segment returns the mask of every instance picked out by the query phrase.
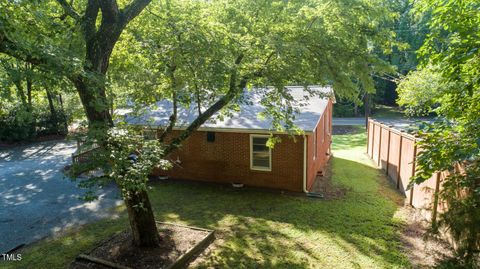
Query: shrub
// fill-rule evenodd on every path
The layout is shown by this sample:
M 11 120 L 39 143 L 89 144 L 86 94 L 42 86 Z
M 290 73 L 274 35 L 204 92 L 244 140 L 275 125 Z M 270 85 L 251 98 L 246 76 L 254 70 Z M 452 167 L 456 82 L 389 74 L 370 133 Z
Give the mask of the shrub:
M 68 115 L 60 111 L 53 115 L 47 111 L 41 111 L 35 110 L 31 112 L 21 105 L 18 105 L 13 107 L 6 112 L 0 115 L 0 141 L 14 142 L 19 141 L 30 140 L 38 136 L 56 134 L 63 135 L 67 134 L 66 122 L 68 122 Z

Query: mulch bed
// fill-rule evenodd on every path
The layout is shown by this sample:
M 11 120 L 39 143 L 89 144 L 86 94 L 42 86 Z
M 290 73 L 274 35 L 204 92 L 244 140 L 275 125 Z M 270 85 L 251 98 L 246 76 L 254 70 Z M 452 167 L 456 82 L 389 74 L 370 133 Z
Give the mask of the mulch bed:
M 409 206 L 403 206 L 396 214 L 397 216 L 405 221 L 406 225 L 399 231 L 399 235 L 404 251 L 403 251 L 412 263 L 414 268 L 435 268 L 439 261 L 451 259 L 453 256 L 452 250 L 447 241 L 443 239 L 424 236 L 427 232 L 431 224 L 422 215 L 418 209 L 415 209 Z
M 167 223 L 159 223 L 157 225 L 161 241 L 161 246 L 157 248 L 141 248 L 135 247 L 132 243 L 131 231 L 124 231 L 116 234 L 101 243 L 91 251 L 85 255 L 81 255 L 70 265 L 69 269 L 82 269 L 86 268 L 95 269 L 99 269 L 116 268 L 111 266 L 102 265 L 98 263 L 87 260 L 86 258 L 100 259 L 112 263 L 117 264 L 119 268 L 137 268 L 152 269 L 169 268 L 176 263 L 177 260 L 182 259 L 182 263 L 186 262 L 191 258 L 190 254 L 197 254 L 207 246 L 213 238 L 212 231 Z

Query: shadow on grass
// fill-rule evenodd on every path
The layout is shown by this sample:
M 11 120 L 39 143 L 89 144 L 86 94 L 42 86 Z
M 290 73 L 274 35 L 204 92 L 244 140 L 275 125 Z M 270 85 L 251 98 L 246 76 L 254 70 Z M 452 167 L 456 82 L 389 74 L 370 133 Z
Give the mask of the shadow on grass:
M 395 231 L 400 222 L 392 218 L 397 208 L 396 198 L 401 199 L 379 174 L 378 169 L 345 159 L 333 158 L 333 182 L 348 187 L 349 191 L 344 200 L 328 201 L 267 193 L 256 191 L 238 191 L 225 186 L 214 186 L 194 183 L 186 184 L 171 183 L 155 185 L 151 193 L 151 199 L 159 220 L 183 222 L 189 225 L 216 229 L 219 242 L 208 257 L 203 258 L 197 267 L 244 268 L 292 268 L 323 267 L 372 268 L 376 267 L 402 268 L 409 267 L 408 259 L 400 253 L 400 244 Z
M 331 162 L 333 174 L 332 182 L 348 189 L 346 196 L 342 199 L 326 201 L 319 199 L 250 190 L 238 190 L 227 186 L 198 183 L 181 183 L 173 181 L 153 184 L 149 195 L 158 221 L 174 222 L 216 230 L 216 239 L 205 255 L 201 255 L 191 266 L 201 268 L 407 268 L 411 267 L 407 259 L 401 252 L 401 245 L 396 232 L 401 222 L 393 217 L 402 198 L 389 184 L 380 171 L 368 165 L 353 161 L 347 158 L 367 162 L 356 155 L 362 152 L 364 143 L 361 148 L 345 151 L 338 150 Z M 64 268 L 79 254 L 88 250 L 100 241 L 119 231 L 128 229 L 128 222 L 124 212 L 118 220 L 103 220 L 86 226 L 65 236 L 46 240 L 28 247 L 23 254 L 21 262 L 8 264 L 5 268 Z M 365 140 L 364 133 L 345 137 L 346 142 L 350 147 Z M 342 148 L 337 139 L 344 137 L 335 137 L 336 149 Z

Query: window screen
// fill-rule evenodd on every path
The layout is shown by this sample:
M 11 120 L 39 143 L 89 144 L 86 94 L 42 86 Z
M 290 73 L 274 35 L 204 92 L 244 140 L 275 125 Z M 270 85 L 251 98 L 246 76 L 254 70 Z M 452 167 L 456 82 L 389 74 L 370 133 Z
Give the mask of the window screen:
M 271 149 L 266 146 L 268 140 L 268 136 L 251 136 L 251 168 L 255 170 L 271 170 Z

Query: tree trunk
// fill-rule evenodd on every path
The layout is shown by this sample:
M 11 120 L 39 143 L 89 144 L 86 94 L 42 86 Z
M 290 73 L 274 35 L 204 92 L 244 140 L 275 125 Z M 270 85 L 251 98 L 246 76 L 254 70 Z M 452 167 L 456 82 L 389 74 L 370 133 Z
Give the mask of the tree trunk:
M 66 113 L 64 108 L 62 95 L 60 93 L 58 96 L 58 101 L 60 105 L 60 107 L 62 114 L 62 118 L 64 126 L 64 130 L 65 134 L 68 134 L 68 121 Z
M 116 0 L 87 0 L 84 14 L 80 15 L 71 7 L 63 2 L 60 3 L 66 14 L 74 19 L 81 28 L 85 43 L 85 60 L 82 74 L 73 74 L 68 78 L 74 84 L 83 105 L 89 124 L 89 130 L 105 132 L 113 123 L 105 90 L 105 79 L 112 51 L 122 32 L 130 21 L 139 15 L 152 0 L 134 0 L 120 9 Z M 143 191 L 125 200 L 127 207 L 135 244 L 139 246 L 158 246 L 160 242 L 147 192 Z M 30 56 L 24 57 L 19 56 L 16 44 L 0 31 L 0 52 L 9 54 L 30 63 L 37 64 L 44 64 L 51 61 L 50 56 L 47 58 L 42 55 L 35 57 Z M 141 203 L 145 210 L 135 207 Z
M 151 0 L 135 0 L 120 10 L 115 0 L 88 0 L 83 21 L 83 28 L 86 47 L 84 69 L 86 75 L 80 75 L 76 77 L 70 78 L 77 90 L 89 122 L 89 130 L 99 131 L 105 131 L 114 124 L 109 110 L 110 106 L 106 94 L 105 80 L 111 54 L 123 30 L 129 22 L 134 18 L 149 4 Z M 147 191 L 144 190 L 124 198 L 132 230 L 134 244 L 139 247 L 157 247 L 161 244 Z M 98 18 L 100 10 L 102 18 L 100 25 L 97 25 Z
M 25 93 L 23 89 L 22 83 L 23 82 L 19 80 L 15 80 L 14 83 L 17 90 L 17 94 L 20 99 L 22 103 L 26 108 L 28 107 L 27 98 Z
M 47 98 L 50 112 L 50 120 L 52 125 L 53 123 L 55 127 L 56 134 L 61 134 L 61 132 L 59 130 L 59 122 L 60 118 L 56 112 L 54 104 L 52 95 L 48 89 L 46 87 L 45 89 Z
M 160 238 L 158 232 L 151 205 L 148 195 L 147 191 L 143 190 L 139 192 L 132 195 L 127 200 L 125 197 L 125 202 L 127 209 L 131 228 L 133 237 L 133 242 L 135 246 L 142 247 L 158 247 L 160 244 Z M 137 205 L 143 205 L 141 207 Z
M 89 123 L 90 129 L 101 128 L 113 126 L 113 121 L 110 113 L 108 107 L 108 103 L 107 98 L 105 94 L 105 89 L 101 87 L 96 87 L 85 82 L 83 78 L 78 78 L 73 81 L 77 90 L 79 96 Z
M 26 67 L 27 73 L 26 77 L 27 99 L 27 111 L 33 115 L 33 108 L 32 99 L 33 85 L 31 76 L 31 72 L 33 71 L 29 64 L 27 62 Z M 30 131 L 31 133 L 36 135 L 36 119 L 34 116 L 30 126 Z
M 33 110 L 32 99 L 32 92 L 33 88 L 32 84 L 31 73 L 33 70 L 33 69 L 30 64 L 26 63 L 26 67 L 27 73 L 26 77 L 27 93 L 27 99 L 29 112 Z
M 53 101 L 53 99 L 52 95 L 48 89 L 45 89 L 47 97 L 49 107 L 51 114 L 52 120 L 56 115 L 56 113 Z

